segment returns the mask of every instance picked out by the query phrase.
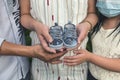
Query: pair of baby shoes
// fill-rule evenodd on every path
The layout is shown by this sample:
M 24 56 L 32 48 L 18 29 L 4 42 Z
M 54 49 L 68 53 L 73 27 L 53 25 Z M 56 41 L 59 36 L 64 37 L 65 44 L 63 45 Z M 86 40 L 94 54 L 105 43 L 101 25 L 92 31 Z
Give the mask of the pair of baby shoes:
M 61 25 L 60 27 L 56 22 L 54 26 L 50 27 L 50 35 L 51 35 L 53 39 L 52 43 L 49 44 L 50 47 L 55 49 L 58 50 L 64 47 L 67 48 L 72 48 L 76 47 L 77 43 L 77 34 L 75 25 L 70 22 L 67 23 L 69 24 L 65 24 L 63 29 Z

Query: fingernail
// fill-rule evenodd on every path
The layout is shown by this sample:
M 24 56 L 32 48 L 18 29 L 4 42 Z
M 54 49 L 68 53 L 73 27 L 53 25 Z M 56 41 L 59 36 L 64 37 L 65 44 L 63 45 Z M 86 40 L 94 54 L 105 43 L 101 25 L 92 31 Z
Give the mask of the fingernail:
M 81 41 L 78 40 L 78 43 L 79 45 Z
M 53 40 L 51 39 L 49 39 L 49 41 L 51 44 Z

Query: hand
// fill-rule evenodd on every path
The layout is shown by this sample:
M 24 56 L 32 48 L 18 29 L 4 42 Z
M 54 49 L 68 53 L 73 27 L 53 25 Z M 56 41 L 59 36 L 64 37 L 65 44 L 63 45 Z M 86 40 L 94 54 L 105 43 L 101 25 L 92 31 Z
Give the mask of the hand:
M 37 58 L 46 62 L 57 63 L 61 62 L 59 59 L 60 57 L 64 55 L 67 51 L 66 50 L 62 52 L 54 53 L 52 53 L 48 52 L 39 45 L 34 45 L 36 46 L 32 46 L 33 53 L 31 54 L 34 56 L 31 56 Z
M 77 26 L 78 38 L 78 42 L 79 44 L 84 40 L 87 35 L 89 30 L 90 30 L 90 25 L 86 22 L 82 22 L 82 23 L 75 25 Z
M 51 49 L 48 45 L 48 43 L 52 42 L 52 38 L 49 33 L 49 27 L 47 25 L 43 24 L 42 24 L 39 22 L 37 22 L 35 26 L 35 30 L 39 39 L 42 46 L 45 50 L 49 52 L 56 53 L 56 50 L 52 48 Z
M 78 65 L 84 62 L 89 60 L 90 54 L 91 53 L 86 50 L 81 49 L 79 50 L 74 51 L 75 55 L 71 56 L 65 56 L 63 60 L 65 62 L 63 63 L 69 66 L 73 66 Z

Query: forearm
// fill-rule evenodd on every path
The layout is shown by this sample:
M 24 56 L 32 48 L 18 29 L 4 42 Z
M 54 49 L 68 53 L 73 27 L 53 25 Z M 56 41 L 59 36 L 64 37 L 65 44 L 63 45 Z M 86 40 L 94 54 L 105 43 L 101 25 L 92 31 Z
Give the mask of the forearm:
M 96 65 L 109 70 L 114 71 L 120 72 L 120 59 L 115 58 L 117 59 L 113 58 L 115 59 L 111 58 L 107 58 L 93 54 L 90 54 L 89 59 L 90 57 L 89 62 L 90 62 Z
M 21 24 L 26 28 L 30 30 L 35 30 L 35 26 L 38 22 L 30 15 L 30 0 L 20 0 L 20 4 L 21 16 Z M 39 24 L 40 24 L 40 23 L 39 22 Z
M 90 29 L 92 27 L 93 28 L 96 24 L 98 22 L 98 18 L 96 13 L 88 13 L 88 15 L 85 19 L 84 21 L 89 21 L 92 25 L 93 26 L 89 25 L 91 26 Z
M 32 53 L 33 55 L 33 51 L 32 47 L 28 46 L 19 45 L 15 44 L 5 41 L 1 44 L 3 45 L 0 47 L 0 55 L 12 55 L 21 56 L 32 57 L 33 56 Z
M 87 22 L 90 25 L 90 29 L 93 28 L 96 24 L 98 22 L 98 17 L 96 13 L 96 0 L 88 0 L 88 12 L 87 12 L 87 17 L 84 19 L 84 21 L 89 21 Z M 89 22 L 89 23 L 88 22 Z
M 31 15 L 23 15 L 21 16 L 21 24 L 23 25 L 23 27 L 25 27 L 25 28 L 33 31 L 37 30 L 35 29 L 35 25 L 39 23 L 31 17 Z M 40 24 L 40 23 L 39 24 Z

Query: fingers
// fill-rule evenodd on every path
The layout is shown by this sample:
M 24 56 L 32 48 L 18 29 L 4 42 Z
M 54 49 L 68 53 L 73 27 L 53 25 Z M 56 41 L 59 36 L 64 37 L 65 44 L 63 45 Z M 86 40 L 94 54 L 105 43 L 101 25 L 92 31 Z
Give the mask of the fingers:
M 64 60 L 72 60 L 76 59 L 76 55 L 72 56 L 66 56 L 65 55 Z
M 63 62 L 60 60 L 56 60 L 51 62 L 53 64 L 58 64 Z
M 66 51 L 62 51 L 64 52 L 60 52 L 55 54 L 50 55 L 53 57 L 50 57 L 54 59 L 55 58 L 59 58 L 65 54 L 66 53 L 68 52 Z
M 47 51 L 52 53 L 56 53 L 56 50 L 52 48 L 49 47 L 46 41 L 42 35 L 39 35 L 39 39 L 41 43 L 43 48 Z
M 63 58 L 63 61 L 65 65 L 72 66 L 80 64 L 83 62 L 84 62 L 84 55 L 79 52 L 79 50 L 77 50 L 76 53 L 78 55 L 71 56 L 67 56 Z
M 46 40 L 47 40 L 50 44 L 53 40 L 49 33 L 47 31 L 43 34 L 42 34 Z
M 54 64 L 62 62 L 60 61 L 60 57 L 64 55 L 67 51 L 63 51 L 63 52 L 53 54 L 49 54 L 45 57 L 48 57 L 49 55 L 49 60 L 47 61 Z
M 78 43 L 76 46 L 77 47 L 72 48 L 68 48 L 65 50 L 69 51 L 73 51 L 71 50 L 75 51 L 78 50 L 81 44 Z
M 78 37 L 78 43 L 80 43 L 84 40 L 88 33 L 88 31 L 86 27 L 85 28 L 86 24 L 84 23 L 80 23 L 82 24 L 77 25 L 77 29 Z
M 69 57 L 65 57 L 63 61 L 65 65 L 72 66 L 78 65 L 79 63 L 77 59 L 76 60 L 75 56 L 70 57 L 69 55 Z
M 80 33 L 78 37 L 78 43 L 81 44 L 81 43 L 84 39 L 85 37 L 83 33 Z
M 66 65 L 71 66 L 75 66 L 79 64 L 77 63 L 63 63 Z
M 45 40 L 47 40 L 47 42 L 51 43 L 53 40 L 49 33 L 49 27 L 47 25 L 43 24 L 42 33 L 41 33 L 43 37 L 44 35 Z

